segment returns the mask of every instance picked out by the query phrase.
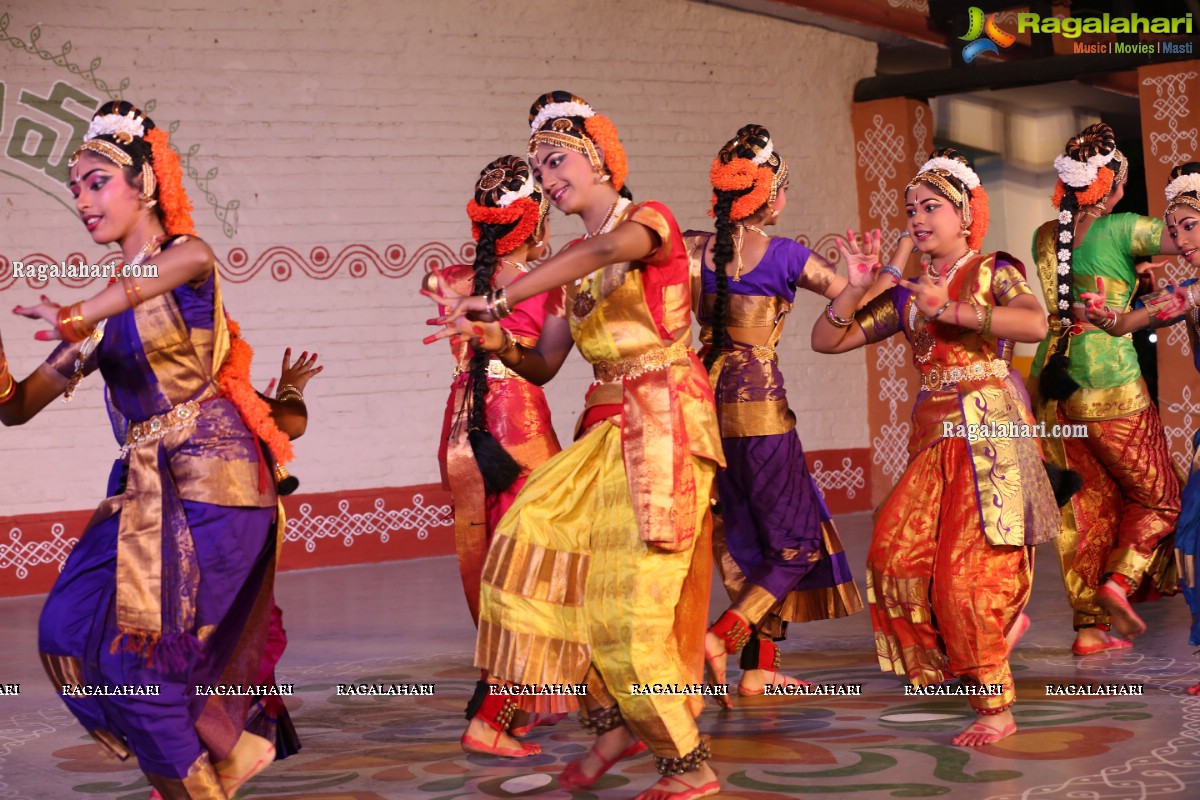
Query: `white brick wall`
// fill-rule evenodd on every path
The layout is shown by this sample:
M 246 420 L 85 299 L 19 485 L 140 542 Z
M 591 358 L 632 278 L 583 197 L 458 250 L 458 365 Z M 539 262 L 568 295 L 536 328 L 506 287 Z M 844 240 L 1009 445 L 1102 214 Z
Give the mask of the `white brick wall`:
M 236 235 L 229 239 L 194 181 L 188 181 L 199 230 L 221 256 L 243 247 L 252 261 L 273 246 L 292 248 L 306 261 L 318 245 L 334 257 L 350 244 L 365 244 L 378 254 L 395 242 L 411 257 L 428 241 L 444 242 L 456 251 L 470 233 L 463 209 L 478 169 L 499 154 L 524 151 L 527 107 L 540 92 L 563 87 L 582 95 L 616 122 L 629 153 L 632 188 L 639 199 L 660 199 L 675 211 L 682 227 L 708 227 L 706 171 L 716 150 L 740 125 L 753 120 L 769 126 L 792 167 L 792 188 L 781 234 L 821 236 L 853 224 L 856 212 L 849 104 L 853 83 L 873 70 L 874 46 L 845 36 L 686 0 L 581 2 L 574 0 L 463 0 L 331 3 L 125 0 L 60 4 L 21 0 L 7 4 L 8 24 L 0 35 L 0 79 L 5 89 L 0 130 L 0 254 L 12 260 L 37 252 L 59 259 L 77 251 L 93 261 L 101 255 L 75 219 L 62 184 L 5 155 L 18 115 L 49 126 L 60 136 L 52 160 L 62 159 L 70 127 L 20 102 L 23 89 L 46 98 L 57 82 L 104 100 L 96 85 L 24 47 L 56 55 L 69 40 L 72 64 L 104 60 L 93 76 L 115 88 L 128 76 L 124 97 L 140 104 L 156 98 L 155 121 L 180 124 L 172 139 L 181 150 L 200 146 L 192 161 L 201 174 L 219 170 L 208 186 L 221 203 L 238 202 Z M 259 354 L 254 373 L 260 387 L 271 377 L 285 344 L 317 349 L 328 368 L 309 389 L 313 421 L 294 468 L 308 491 L 410 485 L 438 480 L 435 456 L 450 367 L 445 349 L 421 346 L 431 308 L 416 295 L 419 274 L 387 278 L 371 267 L 361 279 L 343 269 L 326 281 L 296 271 L 283 283 L 264 270 L 245 283 L 225 282 L 226 302 Z M 113 451 L 94 378 L 69 408 L 60 404 L 22 429 L 0 429 L 0 516 L 88 507 L 101 496 L 103 472 Z M 807 331 L 823 303 L 811 295 L 799 301 L 780 353 L 807 449 L 866 446 L 863 356 L 821 357 L 810 353 Z M 566 441 L 590 374 L 576 355 L 549 391 L 559 430 Z M 44 357 L 47 347 L 31 340 L 34 324 L 3 314 L 0 326 L 14 371 L 23 376 Z M 32 301 L 39 292 L 21 283 L 1 292 L 8 306 Z M 581 231 L 577 220 L 554 219 L 557 246 Z M 91 293 L 53 284 L 44 291 L 63 303 Z M 68 103 L 68 110 L 85 116 L 92 109 Z

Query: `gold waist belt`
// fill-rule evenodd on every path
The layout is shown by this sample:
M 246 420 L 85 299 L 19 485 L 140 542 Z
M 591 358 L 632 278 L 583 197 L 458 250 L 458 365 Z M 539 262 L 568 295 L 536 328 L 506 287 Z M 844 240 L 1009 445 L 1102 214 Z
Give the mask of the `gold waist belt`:
M 979 381 L 988 378 L 1003 378 L 1009 374 L 1011 367 L 1008 362 L 1002 359 L 991 359 L 987 361 L 974 362 L 965 366 L 957 366 L 945 367 L 933 365 L 923 374 L 921 387 L 922 391 L 937 391 L 952 387 L 965 380 Z
M 654 349 L 641 354 L 617 361 L 601 361 L 593 364 L 595 381 L 606 383 L 629 377 L 636 377 L 647 372 L 665 369 L 673 363 L 686 363 L 690 349 L 685 341 L 681 340 L 667 347 Z
M 159 441 L 173 432 L 195 427 L 200 411 L 200 403 L 196 401 L 189 401 L 175 406 L 166 413 L 152 417 L 144 421 L 130 424 L 126 443 L 121 449 L 121 456 L 125 458 L 135 447 Z

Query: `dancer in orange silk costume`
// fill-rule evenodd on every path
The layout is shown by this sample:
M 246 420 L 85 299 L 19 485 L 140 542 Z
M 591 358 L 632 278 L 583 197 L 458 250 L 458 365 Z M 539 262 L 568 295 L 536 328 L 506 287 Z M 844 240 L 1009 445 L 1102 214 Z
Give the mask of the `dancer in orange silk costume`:
M 935 151 L 906 189 L 907 235 L 930 262 L 918 280 L 903 280 L 894 272 L 898 284 L 854 312 L 877 271 L 861 261 L 878 253 L 878 233 L 866 238 L 862 254 L 852 239 L 846 254 L 851 261 L 850 286 L 831 302 L 813 328 L 813 347 L 820 352 L 845 352 L 902 332 L 911 342 L 922 385 L 914 407 L 909 466 L 877 514 L 868 564 L 868 596 L 881 668 L 904 675 L 917 687 L 957 678 L 976 691 L 969 701 L 981 718 L 952 740 L 970 747 L 1000 740 L 1017 730 L 1010 708 L 1016 697 L 1008 660 L 1010 646 L 1028 622 L 1021 612 L 1030 595 L 1033 546 L 1057 534 L 1057 509 L 1036 438 L 1013 438 L 1011 426 L 1033 422 L 1022 380 L 1010 364 L 1014 341 L 1038 342 L 1046 333 L 1046 320 L 1025 279 L 1023 265 L 1006 253 L 977 254 L 987 228 L 987 197 L 970 163 L 951 148 Z

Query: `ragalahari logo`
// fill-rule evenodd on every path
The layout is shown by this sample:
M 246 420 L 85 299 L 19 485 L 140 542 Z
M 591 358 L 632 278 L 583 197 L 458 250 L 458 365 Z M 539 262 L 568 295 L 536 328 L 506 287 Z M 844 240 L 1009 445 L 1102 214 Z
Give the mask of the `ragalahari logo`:
M 995 19 L 995 14 L 985 15 L 981 8 L 973 6 L 969 8 L 969 29 L 966 35 L 958 38 L 969 43 L 963 48 L 962 55 L 964 62 L 970 63 L 983 53 L 999 54 L 999 48 L 1008 48 L 1016 41 L 1016 37 L 1000 28 Z

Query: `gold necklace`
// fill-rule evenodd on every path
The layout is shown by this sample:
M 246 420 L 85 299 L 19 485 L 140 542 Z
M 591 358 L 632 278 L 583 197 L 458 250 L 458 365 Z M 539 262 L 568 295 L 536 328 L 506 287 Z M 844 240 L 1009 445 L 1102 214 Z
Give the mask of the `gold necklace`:
M 740 226 L 735 238 L 736 267 L 733 279 L 736 282 L 740 282 L 740 275 L 743 268 L 742 246 L 744 239 L 744 226 Z
M 501 258 L 498 260 L 503 264 L 511 266 L 524 274 L 528 274 L 532 268 L 527 263 Z
M 770 240 L 770 235 L 760 228 L 751 224 L 743 223 L 739 223 L 739 227 L 752 231 Z
M 590 290 L 592 277 L 597 273 L 593 273 L 575 280 L 575 286 L 578 291 L 572 309 L 572 313 L 577 320 L 581 320 L 588 316 L 595 307 L 596 301 Z M 611 206 L 606 216 L 599 227 L 593 232 L 585 234 L 585 239 L 610 232 L 615 226 L 621 215 L 627 207 L 631 205 L 631 201 L 624 197 L 618 197 L 617 201 Z M 588 285 L 583 286 L 586 280 Z
M 586 233 L 584 238 L 589 239 L 593 237 L 610 231 L 610 224 L 615 220 L 619 213 L 630 201 L 623 197 L 619 197 L 609 209 L 600 225 L 593 231 Z
M 943 286 L 948 286 L 950 282 L 956 273 L 975 253 L 974 249 L 968 248 L 966 252 L 947 269 L 944 274 L 944 281 Z M 936 267 L 931 263 L 927 269 L 927 273 L 932 280 L 937 281 L 940 277 L 936 270 Z

